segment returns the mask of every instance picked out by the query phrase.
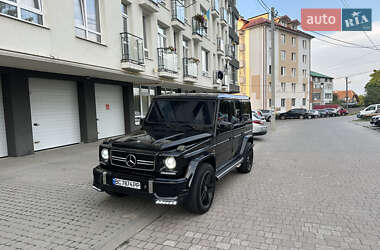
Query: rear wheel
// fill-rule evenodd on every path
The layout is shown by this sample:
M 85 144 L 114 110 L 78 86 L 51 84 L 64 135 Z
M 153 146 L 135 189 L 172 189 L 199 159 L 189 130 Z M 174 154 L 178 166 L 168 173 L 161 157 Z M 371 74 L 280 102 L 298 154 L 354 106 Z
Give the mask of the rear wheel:
M 285 116 L 280 116 L 280 118 L 281 120 L 285 120 Z
M 207 163 L 202 163 L 197 170 L 193 179 L 189 194 L 185 201 L 184 205 L 185 209 L 193 213 L 202 214 L 208 211 L 212 204 L 214 196 L 215 188 L 215 171 L 213 167 Z
M 254 156 L 253 147 L 252 143 L 248 142 L 246 146 L 246 150 L 243 161 L 240 167 L 238 168 L 237 169 L 238 172 L 243 173 L 249 173 L 254 165 Z
M 304 117 L 305 116 L 301 115 L 300 114 L 299 119 L 304 119 Z

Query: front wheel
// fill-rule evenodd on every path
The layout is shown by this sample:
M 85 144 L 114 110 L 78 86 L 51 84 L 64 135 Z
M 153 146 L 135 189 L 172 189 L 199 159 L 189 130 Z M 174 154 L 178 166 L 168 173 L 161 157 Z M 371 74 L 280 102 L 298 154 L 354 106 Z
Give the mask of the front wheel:
M 280 116 L 280 118 L 281 120 L 285 120 L 285 116 Z
M 246 146 L 247 149 L 245 153 L 243 161 L 239 168 L 237 168 L 238 172 L 243 173 L 247 173 L 251 172 L 252 168 L 254 165 L 254 154 L 253 147 L 252 143 L 248 142 Z
M 300 114 L 299 119 L 304 119 L 304 117 L 305 116 L 301 115 Z
M 214 196 L 215 188 L 215 170 L 211 165 L 207 163 L 203 163 L 203 164 L 199 166 L 197 170 L 193 179 L 189 194 L 185 201 L 184 206 L 186 210 L 193 213 L 202 214 L 208 211 L 212 204 Z
M 308 119 L 312 119 L 312 116 L 310 115 L 308 115 Z

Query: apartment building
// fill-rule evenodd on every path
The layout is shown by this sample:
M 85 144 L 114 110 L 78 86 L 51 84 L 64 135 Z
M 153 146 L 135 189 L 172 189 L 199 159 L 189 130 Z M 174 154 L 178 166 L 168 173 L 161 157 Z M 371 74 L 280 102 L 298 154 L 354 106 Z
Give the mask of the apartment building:
M 0 157 L 31 154 L 35 151 L 83 142 L 92 142 L 99 139 L 124 134 L 138 128 L 140 119 L 145 116 L 153 96 L 178 92 L 223 92 L 238 93 L 237 72 L 239 65 L 236 52 L 238 42 L 237 27 L 238 13 L 235 0 L 111 0 L 77 0 L 61 1 L 39 0 L 0 0 L 0 28 L 7 32 L 0 38 Z
M 239 70 L 239 83 L 242 94 L 250 96 L 253 108 L 258 109 L 268 109 L 272 107 L 271 92 L 271 71 L 274 70 L 276 83 L 275 90 L 275 109 L 279 112 L 284 112 L 292 108 L 309 108 L 309 89 L 311 42 L 312 36 L 299 30 L 298 31 L 299 20 L 292 20 L 287 16 L 281 16 L 275 20 L 275 63 L 276 67 L 273 69 L 271 65 L 271 35 L 270 22 L 268 14 L 264 14 L 248 19 L 240 18 L 238 26 L 240 42 L 239 43 L 239 60 L 241 66 Z
M 333 78 L 329 76 L 328 76 L 314 71 L 310 71 L 310 94 L 311 92 L 310 99 L 310 103 L 312 103 L 312 106 L 319 105 L 329 104 L 333 102 L 333 91 L 334 87 Z

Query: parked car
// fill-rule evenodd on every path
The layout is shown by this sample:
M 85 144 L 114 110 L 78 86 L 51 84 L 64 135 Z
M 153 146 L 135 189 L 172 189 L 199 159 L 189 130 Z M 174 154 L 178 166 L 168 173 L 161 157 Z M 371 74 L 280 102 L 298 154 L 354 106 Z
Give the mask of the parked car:
M 200 214 L 207 212 L 212 205 L 215 189 L 215 181 L 220 179 L 236 168 L 240 173 L 250 173 L 254 163 L 252 117 L 249 97 L 221 94 L 174 94 L 154 97 L 146 117 L 141 120 L 141 129 L 125 136 L 104 140 L 99 147 L 99 165 L 93 169 L 93 188 L 98 191 L 104 191 L 111 196 L 136 195 L 143 195 L 153 200 L 156 204 L 165 205 L 174 205 L 183 204 L 188 211 Z
M 380 110 L 380 104 L 372 104 L 374 105 L 370 105 L 363 110 L 361 110 L 357 116 L 359 118 L 363 118 L 363 117 L 375 115 L 378 110 Z
M 348 113 L 348 111 L 346 109 L 342 108 L 341 107 L 338 111 L 339 115 L 342 116 L 349 114 Z
M 300 108 L 294 108 L 296 109 L 292 109 L 286 112 L 282 113 L 279 114 L 279 119 L 283 120 L 286 119 L 296 119 L 294 118 L 302 119 L 307 118 L 311 119 L 312 118 L 312 114 L 308 112 L 308 110 Z
M 319 112 L 317 111 L 319 110 L 309 110 L 309 113 L 312 114 L 312 118 L 320 118 L 321 116 Z
M 333 112 L 332 111 L 328 109 L 324 109 L 324 110 L 326 113 L 327 114 L 326 117 L 332 117 L 333 116 Z
M 264 117 L 267 122 L 270 122 L 272 117 L 272 111 L 270 110 L 260 110 L 262 114 L 263 118 Z
M 371 124 L 374 126 L 380 126 L 380 115 L 375 115 L 377 116 L 373 116 L 370 121 L 370 125 Z
M 327 108 L 325 109 L 331 112 L 331 115 L 330 116 L 334 117 L 339 116 L 338 109 L 334 108 Z
M 252 111 L 252 116 L 253 134 L 254 136 L 258 136 L 267 134 L 267 124 L 266 120 L 262 117 L 261 117 L 257 114 L 253 112 Z
M 323 109 L 319 109 L 317 110 L 320 115 L 320 117 L 328 117 L 328 112 L 325 110 Z

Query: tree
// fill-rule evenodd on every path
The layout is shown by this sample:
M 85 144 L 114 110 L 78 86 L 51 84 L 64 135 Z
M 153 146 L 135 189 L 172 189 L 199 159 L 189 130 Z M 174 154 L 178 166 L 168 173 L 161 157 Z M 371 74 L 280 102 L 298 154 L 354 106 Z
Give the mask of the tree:
M 359 100 L 358 105 L 360 106 L 364 106 L 365 102 L 365 96 L 363 95 L 359 95 L 358 98 Z
M 374 70 L 374 72 L 370 75 L 371 77 L 370 81 L 366 84 L 365 88 L 366 94 L 364 102 L 365 102 L 365 105 L 375 104 L 376 103 L 380 103 L 380 70 Z

